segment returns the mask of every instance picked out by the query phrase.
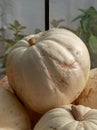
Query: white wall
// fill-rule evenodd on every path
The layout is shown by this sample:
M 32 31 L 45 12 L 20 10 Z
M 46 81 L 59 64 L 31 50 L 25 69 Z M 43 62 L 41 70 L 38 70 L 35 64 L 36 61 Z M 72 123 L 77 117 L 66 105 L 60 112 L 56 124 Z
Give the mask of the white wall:
M 50 21 L 55 18 L 56 19 L 63 19 L 61 18 L 65 19 L 65 22 L 62 24 L 68 27 L 75 28 L 77 27 L 78 23 L 79 22 L 73 22 L 73 23 L 71 22 L 74 18 L 80 14 L 80 11 L 78 10 L 79 8 L 86 9 L 90 7 L 90 6 L 94 6 L 97 10 L 97 0 L 50 0 Z
M 34 31 L 37 27 L 41 29 L 42 30 L 44 30 L 44 0 L 1 0 L 0 5 L 1 5 L 0 7 L 2 8 L 2 12 L 4 12 L 4 20 L 1 22 L 3 22 L 3 26 L 8 26 L 8 24 L 13 22 L 15 19 L 19 21 L 22 25 L 27 26 L 26 33 L 29 34 L 34 32 Z M 3 7 L 4 5 L 4 9 Z M 1 27 L 1 23 L 0 25 Z
M 33 32 L 37 27 L 43 30 L 44 30 L 44 0 L 14 0 L 14 4 L 13 7 L 14 5 L 14 10 L 12 10 L 16 13 L 15 14 L 14 20 L 15 18 L 19 20 L 22 24 L 27 26 L 27 32 L 29 33 L 33 33 Z
M 3 26 L 8 26 L 8 24 L 13 22 L 15 19 L 19 20 L 21 24 L 27 26 L 27 28 L 26 33 L 29 34 L 34 32 L 35 28 L 41 28 L 39 29 L 44 30 L 44 0 L 0 0 L 0 12 L 5 14 L 4 15 L 3 18 L 2 23 L 0 23 L 0 27 L 3 23 Z M 73 23 L 71 23 L 71 20 L 80 14 L 80 11 L 78 11 L 79 8 L 83 8 L 83 9 L 87 8 L 91 6 L 94 6 L 97 10 L 97 0 L 50 0 L 50 22 L 53 19 L 61 19 L 61 18 L 65 19 L 65 22 L 63 24 L 66 26 L 70 26 L 68 27 L 74 28 L 76 27 L 78 23 L 77 22 Z

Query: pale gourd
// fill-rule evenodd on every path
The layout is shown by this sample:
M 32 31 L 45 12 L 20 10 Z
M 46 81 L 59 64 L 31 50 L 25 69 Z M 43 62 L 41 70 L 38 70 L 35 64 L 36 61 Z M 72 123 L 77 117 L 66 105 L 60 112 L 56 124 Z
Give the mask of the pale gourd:
M 12 93 L 1 87 L 0 88 L 0 130 L 30 130 L 31 128 L 31 123 L 29 117 L 27 113 L 20 102 L 17 99 Z
M 12 88 L 9 84 L 7 76 L 5 75 L 4 77 L 0 79 L 0 87 L 2 87 L 6 89 L 10 92 L 14 94 L 14 92 Z
M 85 88 L 80 95 L 74 102 L 74 104 L 80 104 L 93 108 L 97 109 L 97 68 L 92 68 L 94 69 L 91 69 L 89 78 L 86 85 L 85 84 Z
M 40 118 L 42 115 L 40 115 L 40 114 L 33 111 L 29 109 L 23 105 L 24 108 L 29 116 L 29 117 L 31 121 L 31 127 L 33 128 L 36 123 Z M 5 89 L 9 91 L 10 92 L 15 95 L 15 93 L 11 87 L 8 82 L 7 76 L 6 75 L 1 79 L 0 80 L 0 87 Z M 16 97 L 17 99 L 19 98 L 17 97 Z
M 73 105 L 69 104 L 71 105 L 59 106 L 61 107 L 57 108 L 50 110 L 43 115 L 39 121 L 38 121 L 33 130 L 97 130 L 97 110 L 95 109 L 91 109 L 91 108 L 80 105 L 77 106 Z
M 24 104 L 34 111 L 35 111 L 42 114 L 52 108 L 57 107 L 61 105 L 68 104 L 75 100 L 83 90 L 86 83 L 88 79 L 90 70 L 90 59 L 88 51 L 85 45 L 80 38 L 78 38 L 75 34 L 65 29 L 61 29 L 55 28 L 35 35 L 31 35 L 26 37 L 17 43 L 16 44 L 12 49 L 9 54 L 7 60 L 6 68 L 6 72 L 8 77 L 9 83 L 11 86 L 15 91 L 18 96 L 23 102 Z

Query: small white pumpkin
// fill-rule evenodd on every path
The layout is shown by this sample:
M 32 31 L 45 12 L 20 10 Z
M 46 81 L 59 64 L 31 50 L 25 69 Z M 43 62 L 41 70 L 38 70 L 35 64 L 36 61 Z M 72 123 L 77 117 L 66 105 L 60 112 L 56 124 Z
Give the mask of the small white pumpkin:
M 74 102 L 74 104 L 80 104 L 93 108 L 97 109 L 97 68 L 92 68 L 94 69 L 91 69 L 89 78 L 86 85 L 85 84 L 85 88 L 80 95 Z
M 6 69 L 9 82 L 9 83 L 15 91 L 19 98 L 23 101 L 25 105 L 32 109 L 34 111 L 41 113 L 43 113 L 47 111 L 52 108 L 57 107 L 64 104 L 68 104 L 75 100 L 83 90 L 89 76 L 90 68 L 90 59 L 88 51 L 84 43 L 76 35 L 69 31 L 64 29 L 60 29 L 56 28 L 57 29 L 52 29 L 47 31 L 47 32 L 40 33 L 36 35 L 31 35 L 18 42 L 12 49 L 8 56 L 7 61 Z
M 5 89 L 1 87 L 0 88 L 0 130 L 27 130 L 31 129 L 31 123 L 28 115 L 25 110 L 21 104 L 13 94 Z
M 70 104 L 70 105 L 61 106 L 58 108 L 53 109 L 45 113 L 37 123 L 34 128 L 33 130 L 97 130 L 97 110 L 95 109 L 91 109 L 91 108 L 80 105 L 77 106 L 73 105 Z

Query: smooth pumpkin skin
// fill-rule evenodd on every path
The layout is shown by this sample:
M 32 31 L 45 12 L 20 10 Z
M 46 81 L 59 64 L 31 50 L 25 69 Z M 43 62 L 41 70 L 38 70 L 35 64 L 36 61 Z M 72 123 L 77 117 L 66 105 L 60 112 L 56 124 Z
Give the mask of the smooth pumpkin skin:
M 97 109 L 97 68 L 92 68 L 94 69 L 91 69 L 89 78 L 86 85 L 85 86 L 84 90 L 82 92 L 79 96 L 74 102 L 74 104 L 79 104 L 87 106 L 92 108 Z
M 92 109 L 88 107 L 82 106 L 84 105 L 72 106 L 74 105 L 71 104 L 67 105 L 61 106 L 58 108 L 56 108 L 49 111 L 45 113 L 37 123 L 34 128 L 33 130 L 97 130 L 97 111 L 96 109 Z M 73 106 L 73 108 L 71 107 Z
M 31 130 L 38 121 L 41 117 L 42 115 L 38 113 L 36 113 L 36 112 L 29 109 L 27 108 L 29 107 L 24 106 L 22 102 L 22 104 L 23 106 L 29 116 L 31 123 Z M 15 94 L 15 93 L 10 85 L 9 86 L 8 80 L 6 74 L 0 81 L 0 87 L 1 87 L 7 90 L 16 96 L 16 98 L 18 98 Z
M 10 92 L 14 94 L 14 92 L 12 88 L 9 84 L 7 76 L 6 75 L 1 79 L 0 80 L 0 87 L 2 87 L 6 89 Z
M 27 106 L 33 110 L 37 112 L 42 114 L 52 108 L 57 107 L 61 105 L 68 104 L 75 100 L 83 90 L 87 80 L 89 76 L 90 68 L 90 59 L 88 51 L 84 43 L 76 35 L 69 31 L 65 29 L 61 29 L 55 28 L 49 30 L 45 32 L 40 33 L 36 35 L 31 35 L 18 42 L 12 49 L 9 54 L 7 59 L 6 70 L 9 82 L 9 83 L 13 88 L 18 96 L 24 103 Z M 31 39 L 31 37 L 33 42 L 31 43 L 34 45 L 28 44 Z
M 0 87 L 0 130 L 27 130 L 31 129 L 31 123 L 29 117 L 27 113 L 21 104 L 18 100 L 15 95 L 14 95 L 10 92 L 4 88 Z

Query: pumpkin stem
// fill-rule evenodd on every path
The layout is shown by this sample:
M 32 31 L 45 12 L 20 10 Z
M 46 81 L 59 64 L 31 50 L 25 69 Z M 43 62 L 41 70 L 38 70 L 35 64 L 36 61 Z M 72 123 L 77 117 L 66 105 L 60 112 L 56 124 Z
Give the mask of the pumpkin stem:
M 32 38 L 28 40 L 29 45 L 32 46 L 36 44 L 35 38 Z
M 83 120 L 82 115 L 75 105 L 73 105 L 71 106 L 72 114 L 75 120 L 79 121 Z

